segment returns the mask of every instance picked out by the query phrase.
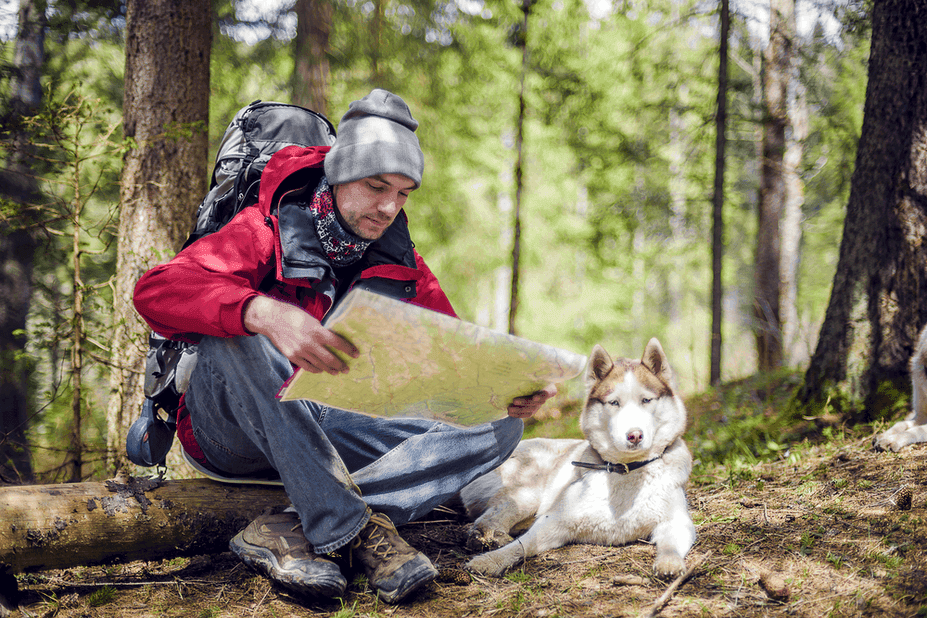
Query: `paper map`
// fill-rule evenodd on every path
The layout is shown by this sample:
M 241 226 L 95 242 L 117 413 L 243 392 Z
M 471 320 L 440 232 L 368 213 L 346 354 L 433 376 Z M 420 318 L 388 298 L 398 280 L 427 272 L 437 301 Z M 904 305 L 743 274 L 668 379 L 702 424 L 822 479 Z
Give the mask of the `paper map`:
M 324 373 L 316 374 L 299 369 L 279 392 L 278 398 L 284 401 L 306 399 L 330 406 L 380 416 L 408 416 L 432 418 L 466 426 L 503 418 L 509 404 L 515 397 L 529 394 L 547 385 L 573 379 L 586 367 L 586 356 L 495 331 L 436 312 L 360 289 L 354 289 L 346 295 L 324 321 L 325 326 L 354 344 L 362 352 L 357 359 L 338 354 L 351 367 L 348 373 L 335 376 Z

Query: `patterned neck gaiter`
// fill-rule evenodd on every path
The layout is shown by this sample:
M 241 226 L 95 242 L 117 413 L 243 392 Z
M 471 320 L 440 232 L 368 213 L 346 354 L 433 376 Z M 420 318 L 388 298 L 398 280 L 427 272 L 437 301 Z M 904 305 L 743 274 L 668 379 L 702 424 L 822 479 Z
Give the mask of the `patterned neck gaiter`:
M 331 262 L 336 266 L 347 266 L 358 261 L 372 242 L 358 237 L 343 227 L 336 212 L 332 191 L 327 180 L 324 176 L 315 191 L 309 209 L 314 219 L 316 231 L 323 250 Z

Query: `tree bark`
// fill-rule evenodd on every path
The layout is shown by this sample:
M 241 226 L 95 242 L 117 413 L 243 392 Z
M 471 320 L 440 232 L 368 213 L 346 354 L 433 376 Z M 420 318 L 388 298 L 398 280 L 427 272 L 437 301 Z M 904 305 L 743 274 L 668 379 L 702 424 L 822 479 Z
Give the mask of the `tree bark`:
M 804 184 L 800 169 L 804 153 L 804 143 L 808 135 L 808 112 L 803 90 L 795 77 L 796 72 L 793 67 L 792 91 L 788 104 L 789 123 L 792 128 L 791 135 L 787 137 L 786 151 L 783 159 L 785 178 L 785 201 L 781 227 L 781 270 L 780 279 L 782 283 L 781 308 L 783 352 L 785 362 L 792 366 L 807 360 L 807 355 L 802 359 L 799 343 L 798 283 L 802 233 L 802 218 L 804 202 Z
M 804 407 L 827 400 L 844 412 L 862 412 L 861 417 L 871 418 L 883 407 L 878 396 L 886 382 L 905 392 L 909 390 L 907 364 L 920 328 L 927 320 L 927 170 L 927 38 L 927 3 L 923 0 L 877 0 L 872 9 L 872 38 L 864 115 L 833 288 L 819 339 L 797 399 Z
M 760 201 L 759 202 L 756 257 L 755 262 L 754 325 L 759 371 L 769 370 L 781 366 L 783 358 L 780 306 L 781 291 L 780 272 L 780 219 L 786 196 L 783 160 L 786 147 L 786 129 L 788 124 L 787 99 L 792 39 L 795 31 L 794 0 L 770 0 L 770 40 L 764 56 L 763 96 L 764 106 Z
M 14 573 L 138 560 L 154 560 L 227 551 L 229 540 L 267 508 L 287 507 L 289 501 L 282 487 L 222 484 L 203 479 L 168 481 L 129 478 L 126 482 L 113 481 L 50 485 L 1 487 L 0 493 L 0 570 Z
M 519 104 L 516 132 L 515 195 L 513 218 L 512 255 L 510 286 L 510 295 L 508 329 L 508 333 L 512 335 L 518 335 L 516 324 L 520 300 L 521 253 L 522 243 L 522 221 L 521 210 L 523 197 L 525 160 L 524 155 L 524 127 L 526 119 L 526 110 L 525 87 L 528 68 L 528 49 L 527 44 L 529 16 L 534 0 L 522 0 L 521 8 L 523 15 L 521 38 L 519 42 L 522 53 L 522 61 L 520 77 Z
M 24 361 L 19 357 L 25 346 L 25 339 L 20 333 L 25 330 L 31 300 L 33 260 L 37 242 L 29 226 L 31 216 L 23 215 L 24 229 L 6 230 L 0 233 L 0 369 L 0 481 L 12 482 L 31 481 L 33 474 L 30 451 L 26 438 L 26 430 L 29 424 L 30 402 L 28 375 Z M 37 113 L 41 105 L 42 92 L 40 80 L 44 63 L 44 33 L 46 25 L 46 1 L 30 0 L 21 3 L 19 13 L 19 29 L 15 44 L 10 103 L 13 126 L 19 118 Z M 29 136 L 22 131 L 14 129 L 11 134 L 14 151 L 0 180 L 1 193 L 26 209 L 38 202 L 36 183 L 31 177 L 27 160 L 31 148 Z
M 722 355 L 723 292 L 723 280 L 724 226 L 723 219 L 727 108 L 728 70 L 728 54 L 730 19 L 729 4 L 728 0 L 721 0 L 718 86 L 716 118 L 715 171 L 712 210 L 712 309 L 710 359 L 710 383 L 713 387 L 720 382 Z
M 294 103 L 326 115 L 328 111 L 328 86 L 330 78 L 330 70 L 328 56 L 333 7 L 329 0 L 297 0 L 295 6 L 297 18 L 297 30 L 295 42 L 295 64 L 293 90 Z
M 134 310 L 131 299 L 136 281 L 147 269 L 172 256 L 180 248 L 190 230 L 193 212 L 207 190 L 209 71 L 212 26 L 209 0 L 129 0 L 127 7 L 124 134 L 137 143 L 126 155 L 122 179 L 112 346 L 114 365 L 110 382 L 110 399 L 107 412 L 108 450 L 113 458 L 113 471 L 125 465 L 125 438 L 128 427 L 138 414 L 143 398 L 143 371 L 148 329 Z

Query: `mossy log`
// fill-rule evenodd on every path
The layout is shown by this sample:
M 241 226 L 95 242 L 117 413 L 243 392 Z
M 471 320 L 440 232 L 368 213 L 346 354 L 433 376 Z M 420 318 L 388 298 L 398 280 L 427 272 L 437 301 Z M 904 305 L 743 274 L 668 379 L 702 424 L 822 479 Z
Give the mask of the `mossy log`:
M 131 478 L 127 480 L 68 484 L 0 487 L 0 572 L 13 573 L 142 560 L 154 560 L 227 551 L 230 538 L 267 508 L 285 506 L 290 503 L 282 488 L 256 485 L 229 485 L 201 479 L 167 481 Z

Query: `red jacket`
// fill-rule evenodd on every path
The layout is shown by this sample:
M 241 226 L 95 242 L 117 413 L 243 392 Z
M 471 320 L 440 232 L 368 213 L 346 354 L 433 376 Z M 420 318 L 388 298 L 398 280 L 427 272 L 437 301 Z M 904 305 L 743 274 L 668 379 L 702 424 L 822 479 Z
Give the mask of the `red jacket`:
M 310 196 L 322 175 L 322 166 L 328 147 L 304 148 L 292 146 L 278 151 L 269 161 L 263 173 L 258 203 L 245 208 L 220 230 L 193 243 L 168 262 L 152 268 L 137 283 L 134 294 L 135 307 L 153 330 L 167 337 L 196 341 L 203 335 L 226 337 L 248 335 L 243 323 L 245 307 L 253 297 L 264 294 L 298 305 L 321 321 L 333 303 L 337 286 L 332 267 L 324 257 L 305 208 L 299 208 L 298 200 L 307 189 Z M 436 277 L 416 251 L 409 236 L 404 210 L 384 235 L 367 250 L 358 280 L 373 282 L 378 287 L 396 290 L 410 302 L 457 317 Z

